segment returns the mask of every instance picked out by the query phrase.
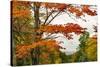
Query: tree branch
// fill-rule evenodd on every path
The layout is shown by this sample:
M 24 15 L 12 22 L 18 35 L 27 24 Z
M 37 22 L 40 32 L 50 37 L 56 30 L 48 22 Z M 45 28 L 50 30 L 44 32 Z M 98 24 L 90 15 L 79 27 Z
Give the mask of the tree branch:
M 50 13 L 45 20 L 46 21 L 42 24 L 46 25 L 45 24 L 54 11 L 51 11 Z
M 75 20 L 66 10 L 65 13 L 67 13 L 68 16 L 72 19 L 77 22 L 77 20 Z
M 51 37 L 45 38 L 42 40 L 51 39 L 55 39 L 61 37 L 59 36 L 55 37 Z
M 76 16 L 73 16 L 75 15 L 68 13 L 66 10 L 65 13 L 67 13 L 68 16 L 72 19 L 77 22 L 78 21 L 71 16 L 77 17 Z M 81 17 L 78 17 L 79 18 L 85 22 L 87 21 Z
M 47 24 L 51 23 L 52 20 L 56 18 L 54 17 L 56 17 L 62 12 L 60 11 L 53 17 L 52 18 L 46 25 L 49 25 Z
M 46 38 L 50 37 L 53 33 L 49 33 L 51 34 L 48 34 Z

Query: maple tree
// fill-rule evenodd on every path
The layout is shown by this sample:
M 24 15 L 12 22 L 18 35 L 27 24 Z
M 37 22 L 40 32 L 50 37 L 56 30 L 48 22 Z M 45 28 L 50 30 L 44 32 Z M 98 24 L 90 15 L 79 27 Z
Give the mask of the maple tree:
M 70 33 L 74 32 L 76 35 L 84 33 L 86 28 L 82 28 L 80 25 L 72 23 L 68 23 L 63 25 L 52 25 L 51 22 L 58 16 L 63 14 L 61 13 L 66 13 L 71 17 L 70 13 L 71 14 L 72 14 L 76 17 L 80 18 L 85 14 L 92 16 L 98 15 L 97 14 L 95 10 L 91 10 L 89 6 L 87 5 L 83 5 L 78 7 L 70 4 L 62 4 L 56 3 L 38 2 L 22 1 L 18 1 L 14 0 L 11 2 L 12 6 L 12 25 L 13 37 L 17 40 L 12 41 L 15 43 L 15 55 L 17 59 L 24 59 L 24 60 L 30 57 L 31 57 L 31 61 L 33 62 L 28 64 L 40 64 L 51 63 L 49 59 L 51 58 L 49 58 L 52 54 L 53 52 L 53 57 L 59 57 L 55 60 L 56 59 L 52 60 L 54 63 L 61 63 L 60 54 L 60 50 L 58 49 L 66 49 L 60 46 L 59 45 L 59 41 L 58 43 L 55 39 L 59 37 L 51 37 L 52 34 L 56 34 L 59 33 L 63 34 L 63 35 L 67 37 L 65 38 L 72 39 L 72 35 Z M 44 60 L 40 58 L 46 58 L 49 60 L 44 62 L 42 61 L 40 62 L 39 60 Z M 46 38 L 43 38 L 43 36 L 46 32 L 47 36 Z M 44 7 L 45 12 L 42 13 L 41 9 L 43 9 Z M 38 52 L 41 51 L 43 50 L 45 51 L 43 52 Z M 43 48 L 43 47 L 47 47 L 44 49 Z M 42 18 L 44 19 L 41 19 Z M 48 49 L 50 50 L 47 50 Z M 48 52 L 45 52 L 46 51 Z

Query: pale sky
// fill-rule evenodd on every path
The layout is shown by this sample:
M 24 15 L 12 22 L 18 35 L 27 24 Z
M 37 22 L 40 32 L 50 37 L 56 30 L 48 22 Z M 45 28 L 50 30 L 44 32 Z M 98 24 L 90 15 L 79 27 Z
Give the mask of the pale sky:
M 88 22 L 85 22 L 81 19 L 76 19 L 74 20 L 67 15 L 68 14 L 64 14 L 62 15 L 61 15 L 57 17 L 53 20 L 51 24 L 65 24 L 69 22 L 73 23 L 77 23 L 78 24 L 82 27 L 87 28 L 87 30 L 90 34 L 92 36 L 94 34 L 93 25 L 97 25 L 97 19 L 98 21 L 97 16 L 91 16 L 85 15 L 85 17 L 82 17 Z M 79 38 L 80 37 L 74 34 L 73 39 L 71 40 L 66 39 L 62 34 L 58 34 L 62 36 L 63 37 L 58 38 L 57 41 L 63 41 L 64 43 L 65 44 L 60 44 L 61 46 L 67 48 L 64 50 L 60 50 L 66 53 L 68 55 L 72 54 L 79 50 L 78 48 L 80 43 L 78 40 Z

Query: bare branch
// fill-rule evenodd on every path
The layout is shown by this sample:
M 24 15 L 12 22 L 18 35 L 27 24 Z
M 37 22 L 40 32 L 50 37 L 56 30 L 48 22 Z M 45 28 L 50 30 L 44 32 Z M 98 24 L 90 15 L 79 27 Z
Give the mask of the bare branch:
M 53 33 L 49 33 L 51 34 L 48 34 L 46 38 L 51 37 L 49 36 L 53 35 Z
M 42 24 L 46 25 L 45 24 L 54 11 L 51 11 L 50 13 L 45 20 L 46 21 Z
M 68 16 L 72 19 L 77 22 L 78 21 L 74 18 L 73 18 L 71 14 L 66 11 L 64 12 L 67 13 Z
M 78 18 L 72 14 L 71 14 L 66 11 L 63 12 L 67 13 L 68 16 L 72 19 L 77 22 L 77 20 L 75 18 Z M 84 21 L 85 22 L 87 21 L 81 17 L 77 17 Z M 72 18 L 75 17 L 75 18 Z M 73 16 L 73 17 L 72 17 Z
M 60 10 L 50 21 L 46 24 L 47 26 L 50 22 L 51 23 L 52 20 L 56 18 L 54 17 L 57 17 L 61 12 Z
M 49 39 L 55 39 L 61 37 L 59 36 L 55 37 L 52 37 L 44 38 L 44 40 Z

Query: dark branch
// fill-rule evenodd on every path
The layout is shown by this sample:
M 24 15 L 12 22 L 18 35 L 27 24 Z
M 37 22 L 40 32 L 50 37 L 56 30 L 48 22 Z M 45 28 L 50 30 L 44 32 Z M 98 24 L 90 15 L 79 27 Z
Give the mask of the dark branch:
M 56 18 L 54 17 L 56 17 L 62 12 L 60 11 L 53 17 L 52 18 L 46 25 L 49 25 L 47 24 L 51 23 L 52 20 Z
M 61 37 L 59 36 L 55 37 L 52 37 L 44 38 L 44 40 L 51 39 L 55 39 Z
M 54 11 L 51 11 L 50 13 L 45 20 L 46 21 L 42 24 L 46 25 L 45 24 Z

